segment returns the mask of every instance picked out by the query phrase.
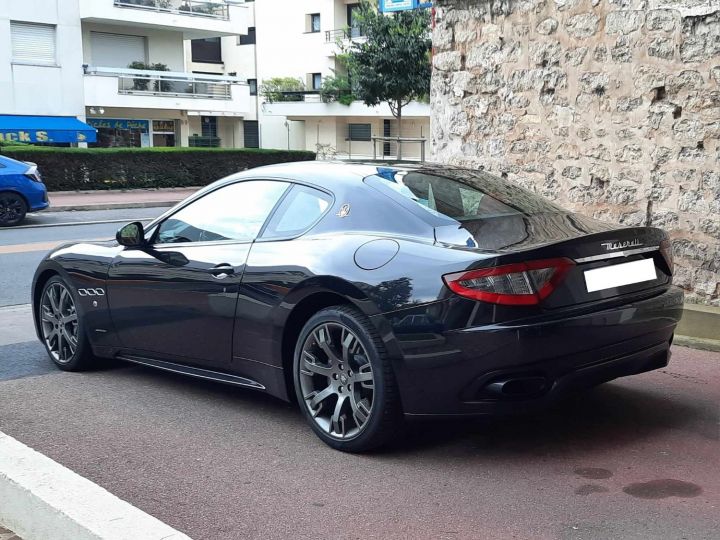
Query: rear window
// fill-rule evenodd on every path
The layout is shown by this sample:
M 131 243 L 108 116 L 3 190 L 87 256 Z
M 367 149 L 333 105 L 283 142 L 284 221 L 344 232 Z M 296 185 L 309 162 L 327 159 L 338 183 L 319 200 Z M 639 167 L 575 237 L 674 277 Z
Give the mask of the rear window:
M 545 199 L 519 186 L 499 177 L 480 171 L 453 169 L 433 171 L 407 171 L 379 168 L 377 177 L 386 181 L 386 185 L 394 191 L 411 200 L 432 214 L 443 216 L 462 222 L 504 216 L 546 213 L 565 213 L 564 210 Z

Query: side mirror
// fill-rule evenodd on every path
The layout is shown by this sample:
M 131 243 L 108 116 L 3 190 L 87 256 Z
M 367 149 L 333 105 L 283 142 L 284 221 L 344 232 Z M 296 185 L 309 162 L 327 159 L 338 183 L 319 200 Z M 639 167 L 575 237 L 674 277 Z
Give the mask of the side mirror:
M 145 243 L 144 232 L 144 228 L 141 222 L 132 222 L 119 229 L 116 235 L 116 239 L 119 244 L 126 247 L 135 248 L 142 247 Z

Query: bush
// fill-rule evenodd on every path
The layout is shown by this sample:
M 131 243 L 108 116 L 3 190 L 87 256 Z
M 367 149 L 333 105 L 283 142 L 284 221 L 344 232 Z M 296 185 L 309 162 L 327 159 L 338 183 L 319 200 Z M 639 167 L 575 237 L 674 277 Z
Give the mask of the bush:
M 94 190 L 202 186 L 228 175 L 251 168 L 274 163 L 315 160 L 315 154 L 311 152 L 256 149 L 180 148 L 98 148 L 18 147 L 2 147 L 2 155 L 18 160 L 34 162 L 38 165 L 45 183 L 50 191 L 75 190 Z
M 320 95 L 323 102 L 328 103 L 336 101 L 344 105 L 348 106 L 352 104 L 355 98 L 354 98 L 350 82 L 348 78 L 344 76 L 330 76 L 323 79 L 322 86 L 320 90 Z
M 302 101 L 303 97 L 301 93 L 305 91 L 305 86 L 301 79 L 297 79 L 292 77 L 275 77 L 267 80 L 263 80 L 260 90 L 260 94 L 264 97 L 266 101 L 272 103 L 282 101 Z M 287 94 L 287 92 L 297 92 L 297 94 Z

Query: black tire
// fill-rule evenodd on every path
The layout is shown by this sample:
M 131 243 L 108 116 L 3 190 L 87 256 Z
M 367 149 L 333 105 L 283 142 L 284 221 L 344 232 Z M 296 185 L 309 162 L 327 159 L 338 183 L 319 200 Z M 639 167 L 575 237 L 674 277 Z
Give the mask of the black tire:
M 81 371 L 87 369 L 93 365 L 95 359 L 86 335 L 80 304 L 76 292 L 61 277 L 56 275 L 50 278 L 44 286 L 40 299 L 36 307 L 37 318 L 43 343 L 50 358 L 56 366 L 65 371 Z M 58 317 L 55 308 L 56 304 L 62 314 Z M 51 296 L 55 298 L 55 302 L 51 301 Z M 75 321 L 71 322 L 74 314 Z
M 22 222 L 26 215 L 28 210 L 27 204 L 24 198 L 17 193 L 9 192 L 0 192 L 0 226 L 15 226 Z
M 333 306 L 319 311 L 308 320 L 300 334 L 296 345 L 293 366 L 293 378 L 297 399 L 304 416 L 317 436 L 333 449 L 349 452 L 366 452 L 383 446 L 400 433 L 403 421 L 402 409 L 394 372 L 380 337 L 368 318 L 356 309 L 348 306 Z M 330 355 L 320 344 L 324 339 L 334 354 Z M 321 396 L 327 393 L 313 410 L 313 399 Z M 312 390 L 313 384 L 328 386 L 321 390 Z M 339 342 L 348 342 L 347 349 Z M 339 431 L 333 433 L 335 424 Z M 333 418 L 340 420 L 334 424 Z

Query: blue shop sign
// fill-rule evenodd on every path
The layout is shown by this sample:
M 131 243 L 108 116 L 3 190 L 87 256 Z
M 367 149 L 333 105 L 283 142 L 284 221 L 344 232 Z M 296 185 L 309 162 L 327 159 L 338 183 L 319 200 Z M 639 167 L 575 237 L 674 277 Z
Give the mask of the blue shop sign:
M 41 143 L 91 143 L 96 141 L 96 130 L 92 127 L 74 117 L 34 116 L 24 115 L 0 115 L 0 142 Z

